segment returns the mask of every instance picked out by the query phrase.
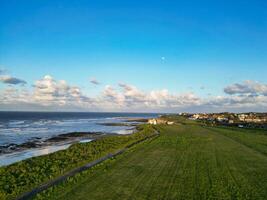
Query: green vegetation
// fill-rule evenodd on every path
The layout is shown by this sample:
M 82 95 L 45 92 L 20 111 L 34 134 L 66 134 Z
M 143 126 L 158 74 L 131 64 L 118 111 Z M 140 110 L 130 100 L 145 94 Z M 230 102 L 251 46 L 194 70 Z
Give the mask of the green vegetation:
M 75 144 L 68 149 L 44 156 L 36 157 L 19 162 L 12 165 L 0 168 L 0 199 L 13 199 L 24 192 L 28 191 L 41 184 L 58 176 L 62 175 L 72 169 L 83 165 L 115 151 L 142 139 L 155 134 L 155 130 L 150 126 L 144 125 L 139 128 L 139 132 L 131 135 L 117 136 L 108 136 L 89 143 Z
M 135 145 L 117 157 L 106 161 L 92 168 L 67 179 L 68 180 L 39 194 L 33 199 L 53 199 L 57 200 L 90 199 L 174 199 L 266 199 L 267 195 L 267 136 L 266 131 L 223 127 L 212 127 L 196 121 L 189 121 L 182 117 L 168 116 L 168 120 L 177 122 L 174 126 L 160 125 L 153 127 L 146 125 L 141 127 L 138 133 L 128 136 L 111 136 L 86 144 L 77 144 L 66 150 L 45 156 L 27 160 L 0 169 L 0 199 L 13 199 L 18 195 L 46 181 L 59 176 L 74 168 L 82 165 L 135 142 L 154 134 L 154 128 L 160 132 L 160 136 Z
M 62 199 L 66 200 L 79 199 L 149 199 L 243 199 L 266 199 L 267 195 L 267 157 L 265 153 L 267 148 L 267 136 L 258 132 L 253 135 L 251 131 L 240 131 L 224 128 L 205 127 L 194 123 L 183 121 L 179 125 L 169 126 L 156 126 L 161 135 L 155 139 L 146 141 L 135 146 L 123 154 L 117 157 L 80 174 L 59 185 L 37 195 L 35 199 Z
M 262 153 L 266 155 L 267 157 L 267 132 L 264 130 L 260 131 L 259 129 L 249 129 L 231 128 L 227 128 L 223 127 L 217 128 L 214 127 L 210 129 L 228 137 L 231 138 L 239 143 L 240 143 L 249 147 L 254 150 Z

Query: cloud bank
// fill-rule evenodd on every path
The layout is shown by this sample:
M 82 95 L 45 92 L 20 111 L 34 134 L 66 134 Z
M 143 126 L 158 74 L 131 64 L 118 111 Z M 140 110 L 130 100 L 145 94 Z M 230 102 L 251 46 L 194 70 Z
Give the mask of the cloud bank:
M 236 94 L 243 94 L 258 95 L 262 95 L 267 96 L 267 84 L 261 84 L 261 83 L 249 80 L 247 80 L 240 84 L 241 83 L 236 83 L 225 88 L 224 87 L 224 92 L 231 95 Z
M 49 75 L 45 75 L 41 80 L 36 81 L 34 85 L 33 84 L 34 90 L 32 96 L 34 101 L 42 104 L 43 105 L 53 105 L 82 104 L 86 102 L 90 102 L 90 99 L 82 94 L 80 88 L 75 86 L 70 86 L 66 81 L 62 80 L 57 81 L 53 79 L 53 77 Z
M 65 111 L 69 110 L 74 111 L 114 111 L 137 112 L 179 112 L 183 111 L 192 112 L 212 112 L 231 111 L 235 112 L 252 111 L 267 111 L 267 85 L 253 81 L 246 81 L 242 83 L 235 83 L 224 88 L 225 95 L 221 96 L 216 96 L 200 97 L 191 92 L 185 93 L 170 93 L 167 89 L 147 91 L 141 90 L 135 86 L 124 83 L 120 83 L 114 86 L 108 85 L 104 86 L 103 90 L 96 96 L 92 97 L 81 90 L 78 86 L 70 85 L 64 80 L 57 80 L 49 75 L 45 75 L 42 79 L 35 81 L 31 88 L 27 89 L 24 87 L 15 87 L 11 84 L 6 88 L 0 92 L 0 109 L 5 110 L 9 109 L 18 110 L 60 110 Z

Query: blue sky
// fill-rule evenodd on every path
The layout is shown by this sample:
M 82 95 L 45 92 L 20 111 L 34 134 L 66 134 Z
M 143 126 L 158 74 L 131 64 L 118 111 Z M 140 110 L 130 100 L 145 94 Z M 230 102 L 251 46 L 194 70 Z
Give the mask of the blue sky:
M 5 71 L 4 76 L 10 76 L 25 80 L 27 84 L 19 85 L 0 83 L 0 88 L 2 92 L 8 88 L 33 91 L 33 84 L 47 75 L 52 76 L 54 80 L 64 80 L 70 85 L 79 87 L 85 96 L 94 97 L 99 96 L 107 85 L 115 87 L 119 83 L 126 83 L 133 86 L 146 93 L 156 90 L 166 89 L 171 93 L 193 93 L 200 98 L 207 98 L 211 96 L 225 95 L 224 88 L 230 85 L 248 80 L 265 84 L 267 71 L 267 2 L 262 0 L 232 1 L 140 1 L 66 1 L 48 0 L 44 1 L 28 0 L 0 0 L 0 68 Z M 92 76 L 102 84 L 97 85 L 91 84 L 89 80 Z M 8 103 L 2 103 L 1 109 L 9 109 Z

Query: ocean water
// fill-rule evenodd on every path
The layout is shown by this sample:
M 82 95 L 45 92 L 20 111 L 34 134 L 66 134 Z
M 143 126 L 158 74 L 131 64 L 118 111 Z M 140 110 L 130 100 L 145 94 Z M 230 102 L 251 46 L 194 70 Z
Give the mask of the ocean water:
M 96 132 L 115 133 L 122 134 L 131 132 L 131 127 L 127 126 L 104 126 L 99 123 L 119 123 L 124 121 L 129 118 L 149 118 L 158 116 L 158 114 L 151 114 L 129 113 L 91 113 L 49 112 L 0 112 L 0 146 L 12 144 L 19 144 L 37 139 L 40 140 L 44 140 L 60 134 L 74 132 Z
M 123 123 L 130 118 L 148 118 L 157 117 L 159 114 L 146 114 L 124 113 L 67 113 L 29 112 L 0 112 L 0 146 L 4 146 L 12 144 L 21 144 L 30 141 L 36 140 L 41 141 L 61 134 L 73 132 L 98 132 L 111 133 L 124 134 L 133 132 L 133 126 L 109 126 L 101 125 L 101 123 Z M 37 148 L 32 148 L 5 154 L 0 154 L 0 166 L 10 165 L 10 164 L 33 157 L 44 155 L 66 149 L 73 143 L 71 142 L 63 143 Z M 91 141 L 91 139 L 81 139 L 79 143 L 86 143 Z M 135 123 L 137 122 L 127 122 L 127 124 Z

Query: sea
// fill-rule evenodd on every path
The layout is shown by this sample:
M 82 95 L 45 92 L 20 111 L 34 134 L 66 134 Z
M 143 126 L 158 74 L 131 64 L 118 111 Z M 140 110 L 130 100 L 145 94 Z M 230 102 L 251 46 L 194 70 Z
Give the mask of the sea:
M 106 126 L 105 123 L 125 123 L 126 119 L 141 118 L 153 118 L 160 115 L 156 113 L 124 113 L 76 112 L 0 112 L 0 146 L 6 146 L 12 144 L 20 144 L 38 139 L 39 140 L 45 140 L 61 134 L 75 132 L 100 132 L 107 133 L 128 134 L 133 132 L 133 128 L 130 126 Z M 0 166 L 3 165 L 11 164 L 20 160 L 26 159 L 30 157 L 51 153 L 63 149 L 68 148 L 69 144 L 62 146 L 55 146 L 47 147 L 47 149 L 31 149 L 24 152 L 16 152 L 9 155 L 0 155 Z M 135 122 L 127 122 L 127 124 Z

